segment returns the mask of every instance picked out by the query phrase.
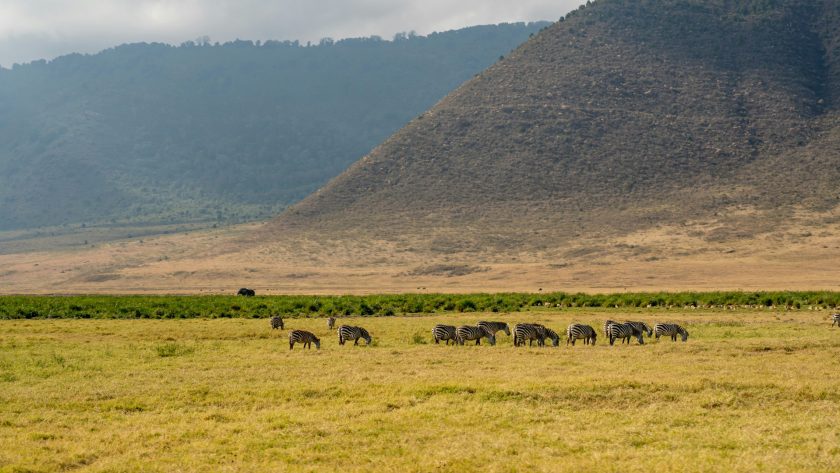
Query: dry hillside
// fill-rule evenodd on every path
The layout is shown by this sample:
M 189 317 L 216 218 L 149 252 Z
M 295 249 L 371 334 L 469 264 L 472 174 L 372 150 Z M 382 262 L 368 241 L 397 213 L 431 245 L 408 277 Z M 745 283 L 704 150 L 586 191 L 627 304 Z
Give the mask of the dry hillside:
M 259 238 L 271 242 L 299 233 L 350 239 L 368 237 L 422 242 L 417 250 L 448 254 L 478 252 L 558 250 L 577 240 L 596 237 L 620 237 L 636 231 L 711 219 L 703 238 L 710 242 L 743 240 L 777 232 L 802 211 L 815 214 L 836 208 L 840 198 L 840 1 L 784 0 L 674 0 L 660 1 L 600 0 L 569 15 L 460 88 L 406 126 L 339 177 L 276 220 Z

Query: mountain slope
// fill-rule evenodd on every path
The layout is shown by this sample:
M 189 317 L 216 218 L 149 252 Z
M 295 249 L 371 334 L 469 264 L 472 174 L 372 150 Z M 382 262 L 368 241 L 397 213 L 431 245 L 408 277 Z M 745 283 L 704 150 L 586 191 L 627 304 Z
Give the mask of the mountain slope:
M 157 44 L 127 44 L 92 56 L 73 55 L 0 70 L 0 230 L 88 222 L 142 223 L 146 222 L 237 221 L 274 215 L 287 205 L 306 196 L 447 93 L 515 47 L 548 23 L 517 24 L 468 28 L 424 37 L 401 36 L 392 41 L 368 38 L 323 43 L 309 47 L 294 43 L 237 41 L 220 45 L 186 43 L 180 47 Z
M 332 182 L 285 213 L 268 228 L 262 238 L 269 240 L 283 233 L 370 235 L 398 240 L 410 236 L 430 250 L 453 253 L 493 249 L 554 248 L 583 237 L 621 235 L 645 228 L 711 218 L 724 231 L 710 232 L 705 238 L 747 238 L 773 231 L 798 211 L 817 212 L 835 208 L 840 200 L 840 46 L 840 2 L 792 0 L 670 0 L 653 2 L 599 0 L 553 25 L 421 115 Z

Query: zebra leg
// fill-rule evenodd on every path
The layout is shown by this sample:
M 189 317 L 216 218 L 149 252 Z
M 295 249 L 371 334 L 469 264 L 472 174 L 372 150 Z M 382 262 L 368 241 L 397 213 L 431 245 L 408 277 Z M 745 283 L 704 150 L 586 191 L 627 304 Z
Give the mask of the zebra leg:
M 290 341 L 290 350 L 292 350 L 294 345 L 294 342 L 292 341 Z
M 610 336 L 610 346 L 613 346 L 614 344 L 615 338 L 612 336 Z
M 354 340 L 354 346 L 358 346 L 358 338 Z
M 480 343 L 481 337 L 480 337 L 476 339 L 476 341 L 475 345 L 480 345 Z

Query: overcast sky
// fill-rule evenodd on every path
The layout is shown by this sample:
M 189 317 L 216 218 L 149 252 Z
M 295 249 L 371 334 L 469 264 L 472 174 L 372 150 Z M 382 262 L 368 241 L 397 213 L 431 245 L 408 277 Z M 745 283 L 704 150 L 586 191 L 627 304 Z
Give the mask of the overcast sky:
M 489 23 L 543 20 L 555 20 L 583 2 L 577 0 L 0 0 L 0 65 L 5 67 L 42 58 L 47 59 L 73 52 L 94 52 L 126 42 L 164 42 L 176 44 L 206 35 L 213 41 L 223 42 L 235 39 L 317 41 L 325 37 L 339 38 L 378 35 L 389 40 L 397 32 L 414 30 L 419 34 Z

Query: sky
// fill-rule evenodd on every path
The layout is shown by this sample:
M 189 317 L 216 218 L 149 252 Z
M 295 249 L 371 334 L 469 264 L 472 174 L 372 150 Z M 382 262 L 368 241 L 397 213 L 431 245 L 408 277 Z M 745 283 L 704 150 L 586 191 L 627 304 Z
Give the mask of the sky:
M 295 40 L 316 42 L 325 37 L 336 39 L 376 35 L 389 39 L 399 32 L 414 31 L 421 34 L 483 24 L 524 21 L 555 20 L 584 2 L 580 0 L 0 0 L 0 67 L 40 59 L 50 59 L 73 52 L 93 53 L 119 44 L 137 42 L 161 42 L 176 44 L 206 36 L 214 43 L 237 39 L 254 40 Z

